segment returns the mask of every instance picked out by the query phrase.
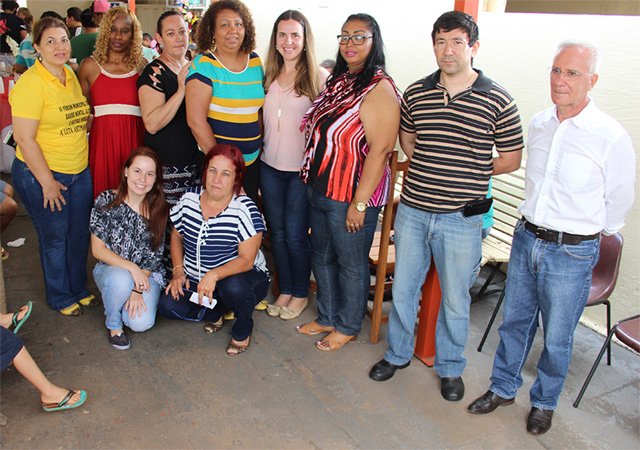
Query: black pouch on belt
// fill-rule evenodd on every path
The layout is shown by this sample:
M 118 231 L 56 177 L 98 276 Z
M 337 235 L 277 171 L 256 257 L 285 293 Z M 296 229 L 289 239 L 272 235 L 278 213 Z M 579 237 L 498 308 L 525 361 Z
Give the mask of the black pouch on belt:
M 491 207 L 494 198 L 484 198 L 486 199 L 476 200 L 467 203 L 464 207 L 463 216 L 468 217 L 486 213 Z

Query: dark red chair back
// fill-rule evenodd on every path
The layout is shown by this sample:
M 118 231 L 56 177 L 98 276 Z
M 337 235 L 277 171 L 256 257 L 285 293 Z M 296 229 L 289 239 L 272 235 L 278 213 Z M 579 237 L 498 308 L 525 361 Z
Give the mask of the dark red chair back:
M 599 260 L 594 269 L 589 296 L 587 302 L 587 306 L 591 306 L 601 303 L 609 298 L 615 287 L 618 275 L 623 243 L 623 238 L 619 233 L 609 236 L 602 236 L 601 243 Z

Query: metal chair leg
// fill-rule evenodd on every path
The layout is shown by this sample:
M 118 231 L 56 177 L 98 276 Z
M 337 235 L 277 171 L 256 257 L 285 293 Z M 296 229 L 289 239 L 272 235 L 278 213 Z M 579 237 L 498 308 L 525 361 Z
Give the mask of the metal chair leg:
M 601 349 L 581 389 L 573 405 L 574 408 L 578 408 L 580 402 L 600 362 L 606 350 L 610 347 L 611 341 L 617 327 L 613 326 L 615 327 L 609 333 L 606 340 Z
M 491 282 L 499 270 L 502 264 L 502 262 L 498 262 L 495 266 L 492 266 L 492 270 L 485 282 L 481 288 L 478 292 L 477 297 L 479 299 L 481 299 L 486 290 L 489 286 Z
M 609 334 L 611 331 L 611 312 L 610 310 L 611 306 L 609 300 L 608 300 L 604 302 L 604 303 L 606 307 L 606 313 L 607 333 Z M 611 366 L 611 341 L 609 341 L 607 348 L 607 365 Z
M 505 288 L 503 290 L 498 301 L 490 319 L 489 323 L 488 323 L 481 341 L 477 349 L 478 352 L 481 352 L 484 344 L 486 340 L 497 315 L 504 299 L 505 293 Z

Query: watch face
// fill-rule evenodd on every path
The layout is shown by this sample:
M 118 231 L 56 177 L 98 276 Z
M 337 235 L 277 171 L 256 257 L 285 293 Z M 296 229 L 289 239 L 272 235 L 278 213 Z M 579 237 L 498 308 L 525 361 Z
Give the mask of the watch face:
M 356 202 L 356 209 L 360 212 L 362 212 L 366 210 L 366 205 L 363 203 L 358 202 L 357 204 Z

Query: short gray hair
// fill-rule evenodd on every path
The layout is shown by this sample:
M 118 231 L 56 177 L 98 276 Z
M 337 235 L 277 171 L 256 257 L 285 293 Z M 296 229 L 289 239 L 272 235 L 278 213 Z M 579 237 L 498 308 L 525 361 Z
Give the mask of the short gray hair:
M 594 43 L 584 40 L 572 39 L 568 39 L 563 41 L 559 44 L 555 54 L 556 57 L 560 52 L 566 48 L 575 47 L 580 47 L 588 51 L 590 56 L 589 59 L 589 71 L 592 73 L 597 73 L 600 65 L 601 59 L 600 50 Z

